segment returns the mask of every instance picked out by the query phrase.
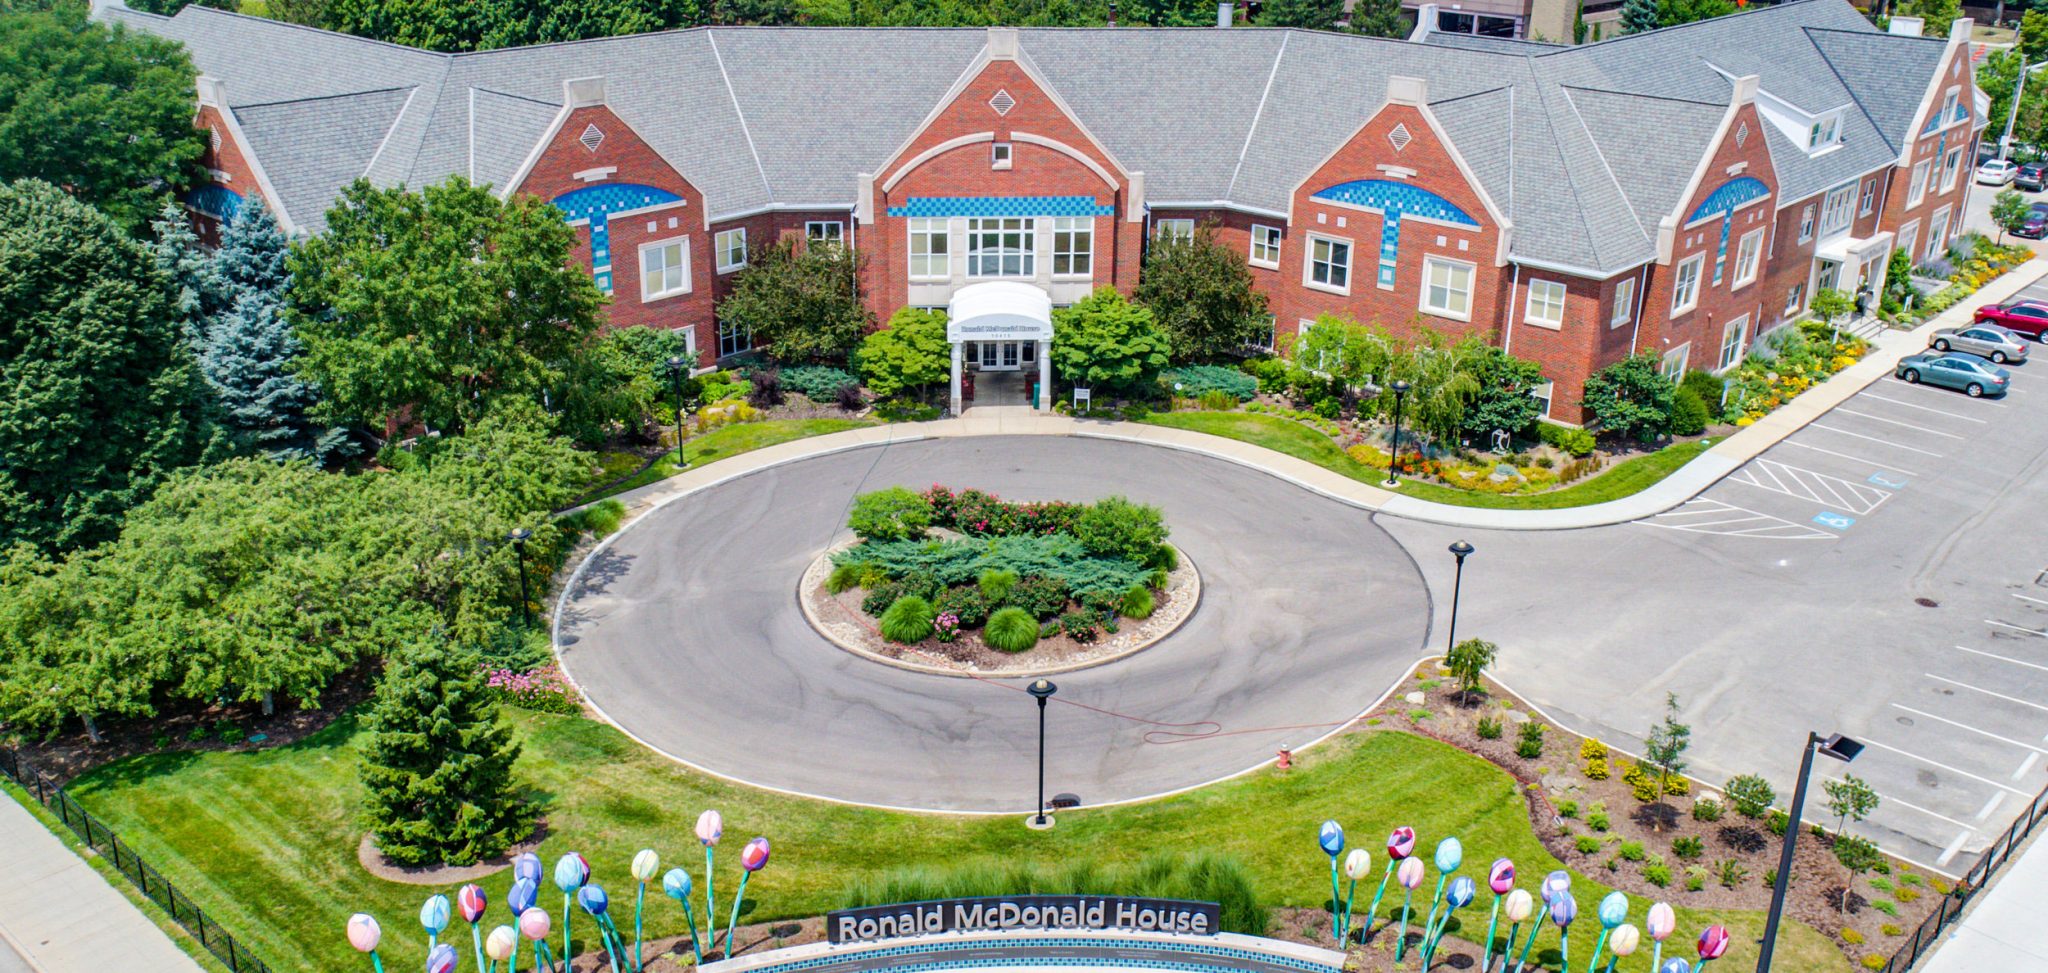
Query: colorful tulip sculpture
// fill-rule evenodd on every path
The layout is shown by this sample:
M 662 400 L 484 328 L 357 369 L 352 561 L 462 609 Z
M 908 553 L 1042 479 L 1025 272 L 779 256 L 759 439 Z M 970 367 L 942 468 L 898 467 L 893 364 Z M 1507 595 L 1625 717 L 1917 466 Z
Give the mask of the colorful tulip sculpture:
M 1651 969 L 1654 973 L 1662 967 L 1661 951 L 1663 942 L 1675 931 L 1676 920 L 1673 908 L 1667 903 L 1659 902 L 1652 905 L 1648 911 L 1646 922 L 1646 931 L 1654 942 Z
M 485 969 L 485 957 L 482 936 L 478 926 L 487 906 L 487 897 L 480 886 L 473 884 L 466 884 L 458 890 L 456 901 L 457 909 L 467 923 L 471 925 L 474 951 L 478 970 Z
M 1318 844 L 1328 858 L 1331 890 L 1330 905 L 1333 932 L 1339 942 L 1343 942 L 1342 919 L 1342 910 L 1339 897 L 1339 856 L 1344 852 L 1345 836 L 1342 828 L 1336 820 L 1325 820 L 1318 830 Z
M 644 967 L 642 949 L 643 929 L 642 914 L 647 883 L 655 879 L 659 871 L 660 861 L 659 856 L 653 849 L 641 849 L 632 859 L 630 871 L 637 884 L 634 924 L 635 931 L 634 954 L 636 972 Z
M 1570 924 L 1577 918 L 1577 906 L 1575 900 L 1569 891 L 1559 891 L 1549 900 L 1548 911 L 1552 922 L 1558 927 L 1561 941 L 1561 961 L 1560 970 L 1566 973 L 1570 970 L 1568 933 Z
M 498 963 L 509 960 L 516 955 L 518 933 L 510 926 L 501 925 L 496 927 L 484 938 L 484 953 L 489 961 L 488 965 L 481 967 L 487 973 L 496 973 Z M 512 964 L 507 962 L 506 973 L 512 973 Z
M 770 855 L 770 843 L 765 837 L 758 836 L 743 846 L 741 853 L 742 876 L 729 919 L 725 945 L 727 957 L 731 955 L 732 941 L 746 886 L 751 875 L 763 868 L 768 863 Z
M 1398 962 L 1405 948 L 1406 931 L 1414 889 L 1423 883 L 1425 870 L 1422 860 L 1410 857 L 1402 861 L 1397 871 L 1397 879 L 1405 890 L 1398 936 L 1396 962 Z
M 707 921 L 707 941 L 716 943 L 715 916 L 717 909 L 714 890 L 713 867 L 714 848 L 722 837 L 723 829 L 722 816 L 717 810 L 707 810 L 701 813 L 695 825 L 695 835 L 703 846 L 705 854 Z
M 1623 923 L 1614 929 L 1608 943 L 1609 949 L 1613 954 L 1604 973 L 1614 973 L 1618 960 L 1633 954 L 1640 941 L 1640 932 L 1633 924 Z
M 1348 880 L 1338 938 L 1340 943 L 1348 942 L 1353 900 L 1357 883 L 1360 879 L 1369 875 L 1371 864 L 1370 853 L 1363 848 L 1353 848 L 1345 858 L 1343 870 Z
M 1597 911 L 1597 916 L 1602 926 L 1602 930 L 1596 942 L 1595 950 L 1587 968 L 1588 973 L 1597 973 L 1600 957 L 1605 948 L 1610 934 L 1627 919 L 1629 902 L 1626 895 L 1618 891 L 1612 891 L 1602 898 Z
M 441 943 L 432 947 L 429 951 L 425 966 L 425 973 L 454 973 L 457 966 L 457 952 L 451 944 Z
M 526 852 L 514 857 L 512 868 L 513 879 L 516 882 L 522 879 L 530 880 L 537 888 L 543 878 L 543 863 L 536 853 Z
M 672 868 L 662 878 L 663 892 L 681 905 L 691 932 L 691 939 L 698 966 L 703 966 L 701 943 L 697 936 L 697 929 L 691 903 L 692 881 L 687 871 L 681 868 Z
M 1720 958 L 1725 954 L 1730 942 L 1730 937 L 1724 926 L 1712 924 L 1700 933 L 1696 946 L 1700 961 L 1694 968 L 1694 973 L 1701 973 L 1710 962 Z
M 346 932 L 350 945 L 359 952 L 366 953 L 371 957 L 376 973 L 382 973 L 381 960 L 377 954 L 376 949 L 381 939 L 381 928 L 375 919 L 367 914 L 358 913 L 351 916 L 347 923 Z
M 1422 951 L 1422 970 L 1429 970 L 1435 952 L 1454 912 L 1472 901 L 1476 893 L 1476 884 L 1468 876 L 1457 876 L 1450 883 L 1446 891 L 1444 912 L 1434 929 L 1427 933 Z
M 1434 857 L 1439 873 L 1439 882 L 1433 895 L 1430 910 L 1424 926 L 1424 945 L 1431 943 L 1431 933 L 1436 923 L 1437 911 L 1442 901 L 1447 882 L 1462 863 L 1462 845 L 1456 837 L 1448 837 L 1439 842 Z M 1400 952 L 1397 948 L 1397 961 Z
M 1488 885 L 1494 896 L 1493 903 L 1480 971 L 1484 973 L 1488 969 L 1503 897 L 1512 890 L 1516 875 L 1513 863 L 1510 859 L 1501 858 L 1495 860 L 1489 868 Z
M 1654 973 L 1694 973 L 1693 969 L 1686 959 L 1680 957 L 1674 957 L 1656 969 Z
M 1377 908 L 1386 890 L 1389 878 L 1393 876 L 1400 863 L 1411 857 L 1416 839 L 1414 829 L 1405 826 L 1393 829 L 1387 840 L 1388 863 L 1378 888 L 1369 906 L 1367 920 L 1361 930 L 1361 940 L 1369 935 L 1376 916 Z
M 553 877 L 555 885 L 563 894 L 564 921 L 563 938 L 564 945 L 563 956 L 565 962 L 574 956 L 571 938 L 573 913 L 572 908 L 576 893 L 589 879 L 590 869 L 587 861 L 580 854 L 572 852 L 560 857 L 555 865 Z
M 543 969 L 543 963 L 548 971 L 552 971 L 556 968 L 548 942 L 551 926 L 551 917 L 547 911 L 538 907 L 532 907 L 519 914 L 518 923 L 521 934 L 532 942 L 535 956 L 534 968 L 537 972 Z
M 1515 889 L 1508 894 L 1505 903 L 1505 910 L 1511 924 L 1510 933 L 1503 950 L 1501 969 L 1502 973 L 1506 973 L 1509 957 L 1513 952 L 1521 923 L 1529 919 L 1533 912 L 1534 898 L 1527 890 Z M 1537 930 L 1533 929 L 1528 942 L 1533 945 Z M 1525 943 L 1522 955 L 1525 960 L 1529 948 Z M 1480 973 L 1487 973 L 1486 968 L 1482 967 Z M 1517 973 L 1521 964 L 1517 963 Z
M 523 926 L 522 917 L 536 906 L 538 889 L 538 878 L 516 878 L 507 895 L 507 905 L 514 918 L 516 924 Z M 518 938 L 514 937 L 508 973 L 517 967 Z M 540 866 L 536 857 L 533 862 L 535 870 Z M 515 875 L 519 870 L 519 863 L 515 861 Z
M 1569 891 L 1571 884 L 1571 875 L 1565 870 L 1556 870 L 1546 876 L 1540 888 L 1542 900 L 1547 908 L 1552 899 L 1560 892 Z
M 611 961 L 612 969 L 617 972 L 620 968 L 617 957 L 623 951 L 615 925 L 609 915 L 609 896 L 602 887 L 594 884 L 588 884 L 579 889 L 577 895 L 578 903 L 593 919 L 599 927 L 601 943 Z
M 446 928 L 450 920 L 450 903 L 445 895 L 435 894 L 426 899 L 419 912 L 419 922 L 428 935 L 430 953 L 437 943 L 439 934 Z

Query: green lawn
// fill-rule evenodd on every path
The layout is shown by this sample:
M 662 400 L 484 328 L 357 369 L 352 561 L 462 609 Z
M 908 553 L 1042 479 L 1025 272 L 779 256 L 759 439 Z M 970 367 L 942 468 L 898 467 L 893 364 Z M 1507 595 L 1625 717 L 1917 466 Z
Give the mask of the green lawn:
M 757 832 L 775 841 L 773 863 L 749 886 L 749 920 L 809 916 L 841 905 L 842 890 L 862 876 L 911 864 L 1129 862 L 1175 847 L 1221 852 L 1244 862 L 1264 899 L 1275 905 L 1316 906 L 1327 898 L 1327 861 L 1315 845 L 1316 824 L 1333 816 L 1381 859 L 1380 840 L 1395 824 L 1413 825 L 1427 848 L 1449 833 L 1461 837 L 1468 874 L 1480 874 L 1496 855 L 1515 858 L 1526 887 L 1560 865 L 1534 838 L 1514 779 L 1485 761 L 1433 741 L 1389 731 L 1350 735 L 1308 752 L 1290 773 L 1265 771 L 1166 800 L 1125 807 L 1065 813 L 1053 832 L 1029 832 L 1016 818 L 920 815 L 855 808 L 763 792 L 682 770 L 594 720 L 512 712 L 525 748 L 519 773 L 545 807 L 551 835 L 540 852 L 546 861 L 574 849 L 593 861 L 594 876 L 621 903 L 629 892 L 626 863 L 641 846 L 657 848 L 671 863 L 702 866 L 688 830 L 700 809 L 717 806 L 726 816 L 729 852 L 721 857 L 720 892 L 729 898 L 737 872 L 729 853 Z M 298 744 L 249 753 L 170 753 L 137 757 L 94 771 L 72 785 L 78 800 L 124 833 L 137 849 L 274 967 L 340 969 L 359 963 L 339 933 L 347 913 L 369 910 L 383 921 L 394 962 L 416 962 L 423 943 L 411 921 L 428 890 L 375 880 L 356 865 L 359 728 L 352 716 Z M 1780 954 L 1783 969 L 1834 971 L 1849 968 L 1834 947 L 1810 929 L 1792 924 Z M 1713 920 L 1729 925 L 1735 941 L 1727 968 L 1744 968 L 1762 914 L 1681 912 L 1681 940 Z M 1588 956 L 1598 923 L 1589 920 L 1604 889 L 1582 877 L 1575 888 L 1582 914 L 1574 955 Z M 651 912 L 649 933 L 671 934 L 682 927 L 679 911 L 663 899 Z M 500 922 L 509 876 L 502 872 L 484 882 Z
M 1550 509 L 1590 505 L 1628 496 L 1656 483 L 1713 445 L 1712 439 L 1677 444 L 1615 464 L 1594 477 L 1555 491 L 1520 495 L 1507 495 L 1461 490 L 1430 482 L 1404 478 L 1399 492 L 1419 499 L 1459 506 L 1516 509 Z M 1376 485 L 1385 479 L 1385 471 L 1357 462 L 1327 436 L 1300 423 L 1277 417 L 1237 412 L 1174 412 L 1154 414 L 1141 421 L 1150 424 L 1187 430 L 1239 440 L 1290 455 L 1360 481 Z
M 690 440 L 685 444 L 686 466 L 694 467 L 757 449 L 799 439 L 876 424 L 870 420 L 831 418 L 814 419 L 772 420 L 729 425 Z M 672 450 L 655 463 L 633 476 L 603 491 L 584 498 L 585 503 L 613 496 L 683 472 L 676 465 L 676 453 Z

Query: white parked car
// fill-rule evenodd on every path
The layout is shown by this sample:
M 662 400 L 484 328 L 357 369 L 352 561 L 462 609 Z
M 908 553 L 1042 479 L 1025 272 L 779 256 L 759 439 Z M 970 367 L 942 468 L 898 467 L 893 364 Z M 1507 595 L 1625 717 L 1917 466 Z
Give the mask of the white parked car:
M 1981 164 L 1977 169 L 1975 175 L 1976 182 L 1983 185 L 2003 186 L 2012 183 L 2019 167 L 2008 159 L 1992 159 Z

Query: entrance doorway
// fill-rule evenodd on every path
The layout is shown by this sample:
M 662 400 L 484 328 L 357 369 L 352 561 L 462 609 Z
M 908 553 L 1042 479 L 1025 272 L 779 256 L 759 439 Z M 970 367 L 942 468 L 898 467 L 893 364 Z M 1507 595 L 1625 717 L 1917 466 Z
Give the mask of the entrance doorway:
M 968 360 L 976 365 L 979 371 L 1014 371 L 1036 364 L 1036 342 L 1018 342 L 1014 341 L 998 342 L 985 341 L 973 343 L 976 349 L 967 356 Z
M 951 391 L 952 414 L 960 415 L 968 399 L 963 393 L 970 387 L 977 405 L 1008 404 L 1012 393 L 1019 393 L 1017 405 L 1031 405 L 1044 412 L 1051 405 L 1049 349 L 1052 333 L 1050 296 L 1044 290 L 1021 282 L 995 281 L 965 286 L 956 291 L 948 305 L 947 336 L 953 347 Z M 1028 390 L 1034 385 L 1042 392 L 1034 399 Z

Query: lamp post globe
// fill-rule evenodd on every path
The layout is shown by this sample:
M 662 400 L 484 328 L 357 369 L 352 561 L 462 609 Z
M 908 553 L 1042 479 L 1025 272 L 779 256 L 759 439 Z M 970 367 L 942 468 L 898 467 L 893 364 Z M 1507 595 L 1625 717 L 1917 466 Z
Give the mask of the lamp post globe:
M 1047 679 L 1040 678 L 1027 685 L 1026 690 L 1037 702 L 1039 721 L 1037 795 L 1036 811 L 1030 822 L 1034 828 L 1048 827 L 1049 823 L 1045 811 L 1045 764 L 1046 712 L 1048 700 L 1057 692 L 1057 685 Z
M 526 543 L 532 536 L 531 530 L 521 527 L 513 530 L 508 534 L 508 538 L 513 544 L 519 573 L 522 617 L 527 628 L 532 627 L 532 618 L 528 583 L 524 560 L 524 548 Z
M 1390 441 L 1388 478 L 1383 482 L 1386 487 L 1397 487 L 1399 483 L 1398 468 L 1398 458 L 1402 425 L 1402 412 L 1404 397 L 1412 386 L 1405 380 L 1395 380 L 1390 387 L 1395 397 L 1393 413 L 1393 435 Z
M 1475 551 L 1474 546 L 1461 539 L 1450 544 L 1448 549 L 1455 559 L 1454 588 L 1448 631 L 1447 650 L 1456 646 L 1455 636 L 1459 602 L 1462 584 L 1462 569 L 1467 557 Z

